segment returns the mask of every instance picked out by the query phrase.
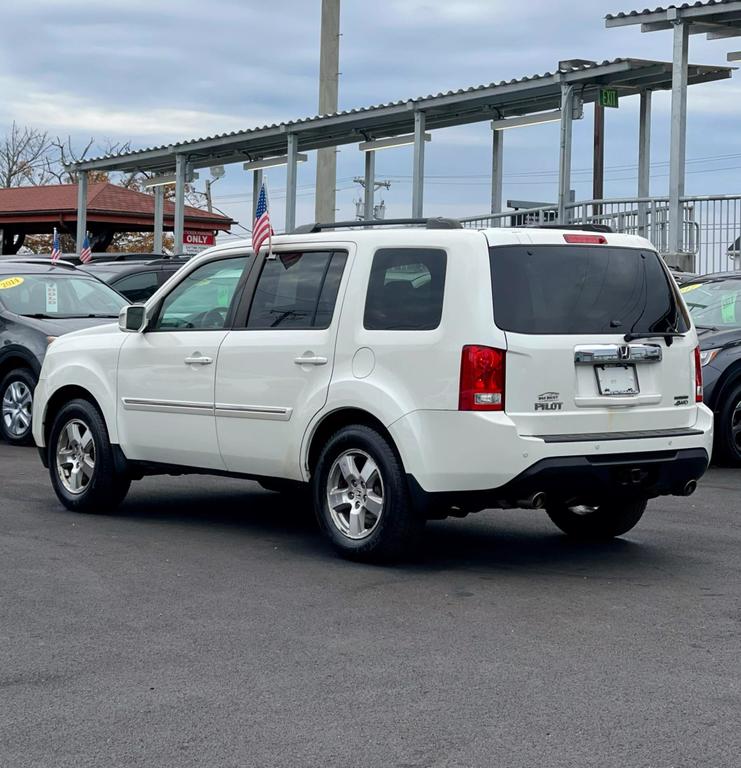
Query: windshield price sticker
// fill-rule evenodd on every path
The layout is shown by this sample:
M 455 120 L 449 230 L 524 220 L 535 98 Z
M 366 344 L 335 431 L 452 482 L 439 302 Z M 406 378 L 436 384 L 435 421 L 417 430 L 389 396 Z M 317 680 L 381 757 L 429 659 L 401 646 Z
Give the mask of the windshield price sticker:
M 723 297 L 721 303 L 721 316 L 723 324 L 734 324 L 736 321 L 736 293 L 734 292 Z
M 58 296 L 57 285 L 55 282 L 46 283 L 46 312 L 49 313 L 58 311 Z
M 0 280 L 0 290 L 10 289 L 16 287 L 20 285 L 24 282 L 24 277 L 14 276 Z

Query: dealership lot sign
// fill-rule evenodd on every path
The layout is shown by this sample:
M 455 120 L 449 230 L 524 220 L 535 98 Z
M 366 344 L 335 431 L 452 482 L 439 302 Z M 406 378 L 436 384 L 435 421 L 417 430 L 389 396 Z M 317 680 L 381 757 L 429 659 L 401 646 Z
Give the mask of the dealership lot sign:
M 196 254 L 215 244 L 215 235 L 210 232 L 205 232 L 187 230 L 184 232 L 183 249 L 185 254 Z

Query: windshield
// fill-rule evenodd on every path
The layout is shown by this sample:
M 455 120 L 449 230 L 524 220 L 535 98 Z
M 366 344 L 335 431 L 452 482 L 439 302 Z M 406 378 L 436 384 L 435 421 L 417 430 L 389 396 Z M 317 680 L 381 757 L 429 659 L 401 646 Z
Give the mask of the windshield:
M 688 325 L 679 306 L 673 285 L 660 262 L 660 257 L 653 251 L 605 246 L 541 246 L 510 246 L 490 248 L 491 275 L 495 322 L 503 330 L 527 334 L 639 334 L 688 331 Z
M 0 278 L 0 304 L 11 312 L 21 315 L 55 318 L 96 316 L 117 317 L 121 308 L 127 304 L 127 300 L 105 284 L 92 278 L 75 275 L 41 274 L 20 274 Z
M 702 326 L 724 328 L 741 328 L 741 277 L 712 279 L 704 282 L 684 284 L 680 289 L 694 321 L 697 326 Z

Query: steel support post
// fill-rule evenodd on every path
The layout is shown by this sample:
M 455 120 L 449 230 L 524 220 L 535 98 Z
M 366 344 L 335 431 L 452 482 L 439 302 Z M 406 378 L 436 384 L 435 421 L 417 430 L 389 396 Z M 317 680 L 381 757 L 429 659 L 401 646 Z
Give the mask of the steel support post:
M 683 219 L 681 198 L 684 194 L 686 138 L 686 115 L 688 72 L 688 57 L 689 25 L 675 20 L 673 30 L 673 60 L 671 116 L 669 201 L 669 252 L 675 254 L 682 250 Z
M 424 161 L 425 143 L 425 113 L 417 111 L 414 115 L 414 143 L 413 166 L 412 209 L 412 217 L 417 218 L 423 218 Z
M 176 155 L 175 182 L 175 202 L 174 225 L 174 239 L 173 250 L 175 254 L 182 254 L 184 245 L 184 219 L 185 197 L 185 190 L 187 166 L 187 156 L 180 154 Z
M 164 185 L 154 187 L 154 220 L 153 253 L 157 254 L 161 254 L 163 249 L 164 209 Z
M 365 151 L 364 196 L 364 220 L 372 220 L 374 217 L 374 203 L 375 181 L 375 151 Z
M 87 208 L 88 186 L 88 171 L 78 171 L 77 177 L 78 183 L 77 210 L 76 247 L 76 252 L 79 257 L 87 230 Z
M 652 91 L 644 90 L 640 95 L 639 140 L 638 175 L 638 188 L 637 192 L 639 198 L 646 198 L 650 196 L 651 129 L 651 117 Z M 641 236 L 648 237 L 649 233 L 648 224 L 648 204 L 644 202 L 638 204 L 638 231 Z
M 287 160 L 286 185 L 285 231 L 290 232 L 295 228 L 296 218 L 297 169 L 297 135 L 289 133 L 287 139 Z
M 566 207 L 570 200 L 573 115 L 573 85 L 562 84 L 561 91 L 560 151 L 559 164 L 558 223 L 567 224 L 567 218 Z
M 494 214 L 502 212 L 503 204 L 503 163 L 504 131 L 494 129 L 492 141 L 492 164 L 491 187 L 491 213 Z
M 252 224 L 253 226 L 256 219 L 256 212 L 259 195 L 263 180 L 263 169 L 257 169 L 252 172 Z

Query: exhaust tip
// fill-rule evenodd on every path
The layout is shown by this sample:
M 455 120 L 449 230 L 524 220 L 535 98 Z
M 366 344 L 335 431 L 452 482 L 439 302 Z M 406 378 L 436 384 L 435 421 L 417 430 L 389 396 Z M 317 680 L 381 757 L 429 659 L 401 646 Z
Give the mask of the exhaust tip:
M 697 480 L 689 480 L 685 485 L 683 489 L 683 495 L 688 496 L 692 495 L 695 491 L 697 487 Z
M 545 507 L 546 501 L 546 494 L 543 492 L 535 492 L 525 499 L 520 500 L 516 502 L 516 507 L 527 509 L 541 509 Z

